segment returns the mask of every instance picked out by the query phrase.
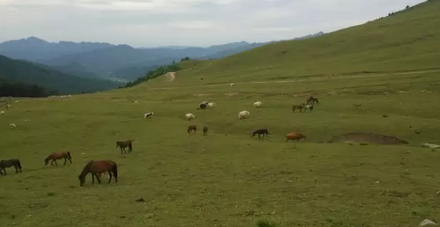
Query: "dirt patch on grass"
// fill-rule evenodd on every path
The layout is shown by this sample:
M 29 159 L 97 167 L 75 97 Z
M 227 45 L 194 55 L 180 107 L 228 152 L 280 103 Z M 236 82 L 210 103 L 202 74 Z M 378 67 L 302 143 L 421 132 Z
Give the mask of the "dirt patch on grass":
M 166 79 L 167 77 L 168 82 L 170 82 L 174 81 L 174 80 L 176 76 L 176 72 L 169 72 L 165 74 Z
M 203 97 L 212 96 L 212 94 L 206 93 L 201 93 L 197 94 L 193 94 L 193 96 L 199 97 Z
M 228 93 L 224 93 L 225 96 L 229 96 L 230 97 L 235 96 L 241 94 L 238 92 L 232 92 Z
M 380 144 L 384 145 L 401 144 L 408 144 L 408 142 L 406 141 L 393 136 L 384 135 L 380 134 L 372 133 L 358 132 L 354 132 L 352 133 L 348 133 L 333 137 L 329 142 L 331 143 L 334 142 L 358 143 L 363 143 Z

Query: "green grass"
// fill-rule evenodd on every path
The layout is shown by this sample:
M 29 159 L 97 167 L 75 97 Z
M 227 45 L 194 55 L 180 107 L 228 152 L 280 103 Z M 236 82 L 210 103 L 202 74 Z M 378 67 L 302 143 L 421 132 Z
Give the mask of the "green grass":
M 316 71 L 321 70 L 328 75 L 311 77 L 306 73 L 299 73 L 287 79 L 299 79 L 289 83 L 252 83 L 256 81 L 270 81 L 272 70 L 286 70 L 293 69 L 306 72 L 308 65 L 297 68 L 282 61 L 279 69 L 272 68 L 276 61 L 255 64 L 259 70 L 252 72 L 245 62 L 237 62 L 252 52 L 213 62 L 197 62 L 198 66 L 192 69 L 187 67 L 196 62 L 184 62 L 185 68 L 172 83 L 160 77 L 138 86 L 101 93 L 74 96 L 69 99 L 21 99 L 0 117 L 0 159 L 21 158 L 24 173 L 15 174 L 13 169 L 7 169 L 9 175 L 0 177 L 0 222 L 2 226 L 44 227 L 65 226 L 155 226 L 159 227 L 188 226 L 229 226 L 240 227 L 273 224 L 278 227 L 303 226 L 415 226 L 424 219 L 438 220 L 440 211 L 438 204 L 440 160 L 438 151 L 420 147 L 425 142 L 440 144 L 439 93 L 440 89 L 439 72 L 423 72 L 428 66 L 390 65 L 389 71 L 419 70 L 419 72 L 400 74 L 355 74 L 342 58 L 335 58 L 341 65 L 316 64 Z M 84 187 L 79 186 L 78 174 L 90 159 L 111 159 L 119 163 L 119 183 L 92 185 L 90 174 Z M 396 146 L 331 144 L 321 143 L 336 135 L 355 131 L 376 132 L 395 136 L 410 141 L 408 145 Z M 438 6 L 438 1 L 433 0 L 425 5 L 367 25 L 371 26 L 411 18 L 416 14 L 422 17 L 429 15 L 430 9 Z M 72 153 L 74 163 L 56 167 L 44 166 L 44 158 L 52 152 L 68 150 Z M 291 105 L 303 102 L 311 92 L 321 100 L 312 113 L 291 113 Z M 115 145 L 115 140 L 135 138 L 133 154 L 121 155 Z M 292 131 L 301 131 L 309 137 L 305 141 L 285 143 L 284 134 Z M 191 136 L 186 134 L 187 124 L 207 125 L 211 129 L 206 137 L 200 131 Z M 250 138 L 251 131 L 266 126 L 271 134 L 269 139 Z M 195 110 L 202 100 L 217 102 L 216 109 Z M 239 121 L 237 117 L 238 112 L 247 108 L 251 113 L 250 119 Z M 231 88 L 227 77 L 237 71 L 235 79 L 242 82 Z M 193 112 L 197 117 L 192 123 L 180 118 L 188 112 Z M 280 44 L 254 50 L 257 57 Z M 336 33 L 306 41 L 313 42 L 332 38 Z M 143 112 L 154 111 L 155 115 L 149 120 L 143 119 Z M 263 108 L 254 109 L 251 104 L 258 100 L 263 102 Z M 215 64 L 228 64 L 231 69 L 211 68 Z M 374 61 L 366 57 L 364 65 L 374 65 Z M 15 123 L 18 128 L 10 129 L 9 123 Z M 354 103 L 362 104 L 362 108 L 354 108 Z M 408 51 L 408 57 L 418 55 Z M 146 202 L 135 202 L 142 197 Z

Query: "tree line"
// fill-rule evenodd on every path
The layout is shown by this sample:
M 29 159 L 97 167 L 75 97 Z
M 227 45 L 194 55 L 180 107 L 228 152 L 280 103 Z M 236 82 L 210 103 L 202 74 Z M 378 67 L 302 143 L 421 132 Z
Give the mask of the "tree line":
M 58 91 L 54 90 L 49 90 L 46 88 L 42 86 L 36 85 L 32 85 L 21 83 L 15 82 L 11 82 L 4 80 L 0 80 L 0 96 L 7 97 L 47 97 L 53 95 L 58 95 Z

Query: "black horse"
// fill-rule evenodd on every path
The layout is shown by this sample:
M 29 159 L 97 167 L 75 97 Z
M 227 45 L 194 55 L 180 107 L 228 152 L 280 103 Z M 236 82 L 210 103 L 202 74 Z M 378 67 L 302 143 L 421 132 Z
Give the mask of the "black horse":
M 269 132 L 268 131 L 267 129 L 257 129 L 259 130 L 255 130 L 252 134 L 252 138 L 253 137 L 257 134 L 258 134 L 258 138 L 260 138 L 261 135 L 268 137 Z
M 310 96 L 307 100 L 307 104 L 312 104 L 313 106 L 314 103 L 318 103 L 319 105 L 319 100 L 318 99 L 313 97 L 314 96 Z
M 7 168 L 14 166 L 16 170 L 16 173 L 21 172 L 22 172 L 22 167 L 20 162 L 19 159 L 12 159 L 8 160 L 1 160 L 0 163 L 0 175 L 5 175 L 7 174 L 6 169 Z M 4 174 L 2 172 L 3 170 Z

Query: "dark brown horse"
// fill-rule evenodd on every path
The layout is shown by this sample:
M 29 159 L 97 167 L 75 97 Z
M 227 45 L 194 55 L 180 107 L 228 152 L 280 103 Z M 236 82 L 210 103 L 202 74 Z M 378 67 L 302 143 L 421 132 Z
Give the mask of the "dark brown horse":
M 187 133 L 189 134 L 194 133 L 197 131 L 197 126 L 195 125 L 189 125 L 187 129 Z
M 121 153 L 122 155 L 124 150 L 124 153 L 127 153 L 125 149 L 127 147 L 128 147 L 130 154 L 132 151 L 132 147 L 133 149 L 132 142 L 136 140 L 127 140 L 123 141 L 117 141 L 116 144 L 116 148 L 119 147 L 120 147 Z
M 65 158 L 63 159 L 65 160 L 64 165 L 65 165 L 68 159 L 71 164 L 72 164 L 72 158 L 70 152 L 57 152 L 50 154 L 47 158 L 46 156 L 45 160 L 44 160 L 46 167 L 50 160 L 53 167 L 54 163 L 57 167 L 57 163 L 56 160 Z
M 292 110 L 294 113 L 296 109 L 299 109 L 301 113 L 305 105 L 303 102 L 303 104 L 295 105 L 292 106 Z
M 209 127 L 205 126 L 203 128 L 203 135 L 206 136 L 208 132 L 208 128 Z
M 80 186 L 84 186 L 86 176 L 90 173 L 92 174 L 92 184 L 94 184 L 95 176 L 99 184 L 101 183 L 101 174 L 108 171 L 109 179 L 108 183 L 110 183 L 113 176 L 115 179 L 115 184 L 118 180 L 118 169 L 117 165 L 114 161 L 110 160 L 105 160 L 95 161 L 91 160 L 86 164 L 78 178 L 80 181 Z
M 307 104 L 312 104 L 313 106 L 314 103 L 318 103 L 319 105 L 319 100 L 318 99 L 313 97 L 314 96 L 310 96 L 307 100 Z
M 262 134 L 264 139 L 264 136 L 268 137 L 269 133 L 270 134 L 267 129 L 263 128 L 265 129 L 260 129 L 256 130 L 252 133 L 252 137 L 256 137 L 254 136 L 258 134 L 258 137 L 259 139 Z
M 0 175 L 6 175 L 6 168 L 8 168 L 14 166 L 16 171 L 16 173 L 21 172 L 22 172 L 22 167 L 20 162 L 19 159 L 11 159 L 9 160 L 1 160 L 0 163 Z M 3 170 L 4 174 L 2 172 Z

